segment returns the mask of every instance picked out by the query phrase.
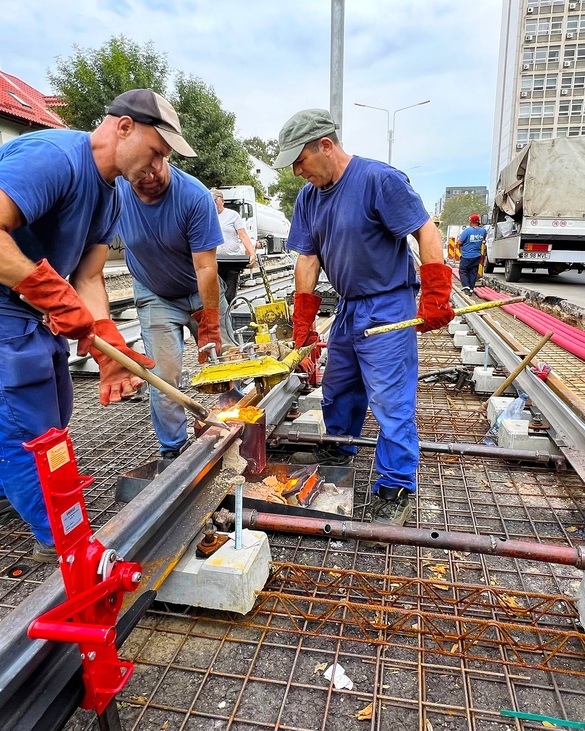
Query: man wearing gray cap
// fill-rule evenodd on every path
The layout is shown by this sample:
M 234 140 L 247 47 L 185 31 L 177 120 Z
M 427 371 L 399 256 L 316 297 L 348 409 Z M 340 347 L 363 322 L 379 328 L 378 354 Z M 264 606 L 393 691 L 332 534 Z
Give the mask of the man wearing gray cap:
M 341 298 L 328 341 L 328 359 L 323 381 L 323 414 L 328 434 L 360 436 L 368 404 L 380 425 L 375 464 L 379 476 L 373 487 L 372 520 L 402 526 L 413 511 L 409 497 L 416 492 L 416 471 L 418 463 L 418 437 L 414 420 L 418 371 L 416 333 L 412 327 L 366 339 L 363 331 L 372 326 L 411 319 L 417 314 L 416 296 L 419 286 L 407 237 L 411 233 L 419 243 L 421 292 L 418 314 L 426 322 L 417 329 L 426 331 L 444 326 L 455 316 L 450 305 L 451 269 L 443 264 L 442 241 L 420 199 L 403 173 L 381 162 L 346 154 L 335 132 L 337 125 L 327 110 L 309 109 L 299 112 L 286 122 L 279 135 L 280 152 L 274 163 L 275 169 L 292 165 L 294 174 L 309 181 L 297 197 L 287 246 L 298 253 L 295 277 L 293 336 L 297 348 L 317 341 L 314 323 L 321 299 L 313 293 L 322 267 Z M 323 446 L 310 453 L 295 453 L 296 462 L 340 465 L 351 464 L 356 447 Z
M 183 137 L 176 112 L 166 100 L 148 88 L 124 92 L 112 102 L 102 123 L 92 133 L 70 130 L 46 130 L 22 135 L 0 147 L 0 446 L 0 511 L 15 510 L 30 526 L 36 539 L 32 557 L 39 561 L 55 560 L 55 549 L 33 455 L 23 449 L 22 443 L 36 438 L 52 427 L 65 428 L 72 413 L 73 390 L 68 368 L 68 339 L 77 340 L 79 354 L 91 353 L 100 367 L 100 402 L 105 405 L 132 396 L 144 382 L 92 347 L 92 335 L 100 336 L 146 367 L 153 367 L 154 361 L 128 348 L 110 317 L 102 271 L 120 212 L 120 202 L 114 183 L 119 175 L 134 183 L 161 169 L 172 149 L 186 156 L 195 154 Z

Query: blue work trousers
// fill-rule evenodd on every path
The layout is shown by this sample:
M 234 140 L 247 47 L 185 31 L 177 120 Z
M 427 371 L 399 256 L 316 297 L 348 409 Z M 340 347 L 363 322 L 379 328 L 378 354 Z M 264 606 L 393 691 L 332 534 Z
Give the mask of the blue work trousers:
M 155 361 L 156 365 L 152 372 L 174 386 L 179 387 L 183 366 L 184 332 L 185 326 L 196 337 L 198 324 L 190 315 L 203 307 L 199 292 L 185 297 L 169 299 L 158 296 L 139 281 L 133 279 L 134 295 L 146 354 Z M 187 440 L 187 417 L 182 406 L 152 386 L 150 392 L 150 409 L 153 425 L 161 446 L 161 452 L 179 450 Z M 233 332 L 227 314 L 228 305 L 225 298 L 223 282 L 221 283 L 220 310 L 221 336 L 223 344 L 232 344 Z
M 467 287 L 472 290 L 474 289 L 476 283 L 481 256 L 471 257 L 472 258 L 464 257 L 461 258 L 459 264 L 459 274 L 462 287 Z
M 73 405 L 73 389 L 68 367 L 68 343 L 65 338 L 53 335 L 46 326 L 33 317 L 0 313 L 0 497 L 6 497 L 30 528 L 37 539 L 48 546 L 54 544 L 33 454 L 23 449 L 22 444 L 42 435 L 52 427 L 63 428 L 68 425 Z
M 369 405 L 380 427 L 375 459 L 375 468 L 380 475 L 373 488 L 375 495 L 381 486 L 405 488 L 410 492 L 416 491 L 416 472 L 419 456 L 418 436 L 415 421 L 416 393 L 418 378 L 418 363 L 416 333 L 413 327 L 366 338 L 363 331 L 367 328 L 414 318 L 416 313 L 415 292 L 410 287 L 354 301 L 341 300 L 329 337 L 327 363 L 323 379 L 323 412 L 327 434 L 360 435 Z M 348 446 L 340 448 L 342 452 L 355 453 L 357 448 Z

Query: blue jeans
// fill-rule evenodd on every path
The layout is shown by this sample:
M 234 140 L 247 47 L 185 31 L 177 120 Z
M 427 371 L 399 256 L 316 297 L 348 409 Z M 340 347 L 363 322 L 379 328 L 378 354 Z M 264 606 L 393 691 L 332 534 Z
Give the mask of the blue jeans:
M 0 497 L 6 497 L 30 528 L 35 537 L 47 546 L 54 544 L 33 454 L 24 450 L 21 444 L 42 435 L 52 427 L 65 428 L 71 416 L 73 404 L 73 389 L 68 367 L 68 342 L 64 337 L 52 335 L 48 328 L 32 317 L 0 313 Z
M 197 337 L 197 322 L 191 317 L 192 313 L 202 308 L 202 303 L 199 293 L 173 299 L 158 296 L 134 278 L 134 295 L 146 354 L 154 360 L 156 365 L 152 372 L 174 386 L 179 387 L 182 372 L 184 341 L 184 327 L 188 328 L 193 336 Z M 150 392 L 150 410 L 154 428 L 161 445 L 161 452 L 179 450 L 187 440 L 187 418 L 182 406 L 152 386 Z M 220 316 L 222 340 L 224 344 L 233 341 L 231 325 L 227 319 L 227 303 L 222 287 L 220 298 Z
M 477 279 L 479 264 L 482 256 L 472 257 L 473 258 L 461 257 L 459 264 L 459 274 L 462 287 L 467 287 L 473 290 Z
M 353 301 L 341 301 L 328 339 L 327 364 L 323 379 L 323 412 L 327 434 L 360 435 L 369 405 L 380 427 L 375 457 L 375 467 L 380 476 L 372 488 L 375 495 L 381 486 L 392 488 L 405 488 L 410 492 L 416 491 L 416 473 L 419 457 L 419 446 L 415 420 L 416 392 L 418 381 L 418 360 L 415 328 L 409 328 L 366 338 L 363 333 L 366 328 L 413 318 L 416 312 L 415 291 L 409 288 Z M 357 448 L 346 446 L 339 450 L 348 453 L 355 453 Z

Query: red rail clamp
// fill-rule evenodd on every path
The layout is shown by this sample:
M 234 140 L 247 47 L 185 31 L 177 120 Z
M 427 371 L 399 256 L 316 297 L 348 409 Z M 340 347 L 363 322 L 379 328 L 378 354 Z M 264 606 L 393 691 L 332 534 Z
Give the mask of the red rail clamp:
M 79 475 L 69 431 L 52 428 L 45 434 L 22 446 L 34 454 L 68 600 L 34 620 L 28 628 L 29 638 L 78 643 L 80 648 L 86 694 L 80 707 L 102 713 L 110 702 L 129 680 L 134 668 L 133 663 L 120 661 L 115 644 L 116 632 L 115 626 L 125 593 L 136 590 L 141 580 L 141 565 L 136 563 L 125 562 L 113 549 L 107 549 L 93 536 L 82 491 L 93 483 L 93 478 Z

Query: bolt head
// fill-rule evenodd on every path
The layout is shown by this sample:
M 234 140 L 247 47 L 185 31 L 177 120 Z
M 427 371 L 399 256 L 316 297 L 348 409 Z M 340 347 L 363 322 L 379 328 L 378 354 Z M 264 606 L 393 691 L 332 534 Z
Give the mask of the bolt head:
M 141 580 L 142 576 L 140 572 L 134 572 L 132 575 L 131 579 L 133 583 L 138 584 Z
M 96 657 L 96 652 L 92 651 L 90 652 L 89 652 L 87 656 L 89 661 L 94 661 Z

